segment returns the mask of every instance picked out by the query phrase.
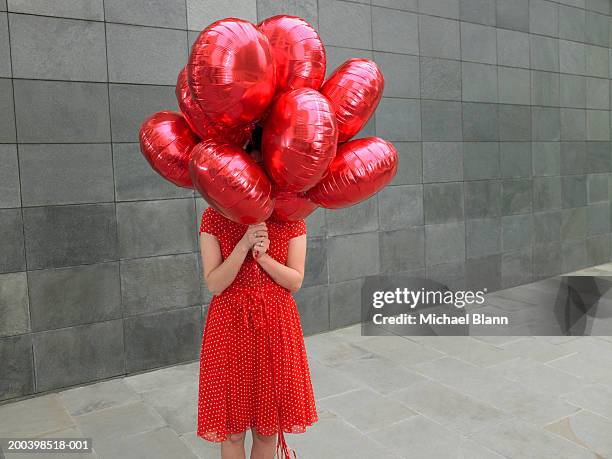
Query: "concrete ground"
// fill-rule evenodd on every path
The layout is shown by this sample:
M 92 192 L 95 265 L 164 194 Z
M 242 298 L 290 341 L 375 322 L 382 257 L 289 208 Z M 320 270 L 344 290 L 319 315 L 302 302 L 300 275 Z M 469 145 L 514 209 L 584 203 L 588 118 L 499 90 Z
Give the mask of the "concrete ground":
M 612 458 L 612 337 L 439 337 L 361 336 L 359 325 L 308 337 L 306 343 L 320 420 L 303 434 L 287 435 L 288 444 L 303 458 L 324 459 L 347 458 L 463 458 L 467 459 L 504 458 Z M 196 362 L 44 395 L 0 406 L 0 437 L 92 437 L 95 454 L 54 456 L 35 454 L 32 458 L 69 457 L 172 459 L 219 457 L 218 446 L 198 438 L 195 433 L 197 398 L 198 363 Z M 612 275 L 612 263 L 580 272 L 597 275 Z M 6 457 L 25 459 L 30 455 L 14 454 Z

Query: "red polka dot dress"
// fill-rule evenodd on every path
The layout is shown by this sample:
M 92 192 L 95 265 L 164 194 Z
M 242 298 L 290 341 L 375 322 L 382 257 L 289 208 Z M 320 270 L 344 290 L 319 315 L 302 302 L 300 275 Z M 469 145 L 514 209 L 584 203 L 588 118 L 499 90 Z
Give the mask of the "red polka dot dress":
M 262 435 L 271 435 L 278 432 L 277 452 L 280 457 L 290 457 L 283 433 L 303 433 L 307 427 L 318 420 L 300 319 L 295 302 L 290 291 L 277 284 L 259 265 L 249 252 L 232 284 L 211 300 L 203 334 L 200 361 L 200 369 L 197 434 L 204 439 L 217 442 L 226 440 L 228 434 L 239 433 L 253 427 Z M 227 258 L 246 231 L 247 226 L 233 222 L 210 207 L 203 212 L 200 231 L 214 235 L 218 239 L 223 259 Z M 306 226 L 303 220 L 288 223 L 268 220 L 267 224 L 270 246 L 267 253 L 280 263 L 286 264 L 290 239 L 306 233 Z

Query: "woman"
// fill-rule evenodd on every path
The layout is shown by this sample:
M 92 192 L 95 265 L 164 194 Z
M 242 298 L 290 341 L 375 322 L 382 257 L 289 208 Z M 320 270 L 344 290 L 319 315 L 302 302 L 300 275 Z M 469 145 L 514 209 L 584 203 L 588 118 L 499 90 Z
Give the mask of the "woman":
M 276 450 L 278 457 L 291 457 L 282 432 L 299 433 L 318 420 L 299 316 L 292 294 L 300 288 L 303 280 L 306 249 L 306 227 L 304 221 L 282 222 L 272 219 L 256 225 L 244 225 L 233 222 L 209 206 L 203 213 L 200 230 L 200 243 L 204 278 L 209 289 L 213 293 L 204 330 L 200 360 L 200 374 L 197 435 L 207 440 L 221 442 L 222 459 L 245 458 L 244 442 L 246 430 L 250 429 L 253 436 L 252 459 L 273 459 Z

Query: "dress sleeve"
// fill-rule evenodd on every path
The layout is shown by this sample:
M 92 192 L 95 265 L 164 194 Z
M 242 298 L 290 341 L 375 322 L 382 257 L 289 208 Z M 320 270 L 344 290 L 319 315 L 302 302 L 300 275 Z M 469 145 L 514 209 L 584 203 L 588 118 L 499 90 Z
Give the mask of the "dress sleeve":
M 209 207 L 203 212 L 200 227 L 200 233 L 205 232 L 212 235 L 217 236 L 217 220 L 212 210 L 213 209 Z
M 300 236 L 306 234 L 307 234 L 307 230 L 306 225 L 304 219 L 293 222 L 291 222 L 289 229 L 289 239 Z

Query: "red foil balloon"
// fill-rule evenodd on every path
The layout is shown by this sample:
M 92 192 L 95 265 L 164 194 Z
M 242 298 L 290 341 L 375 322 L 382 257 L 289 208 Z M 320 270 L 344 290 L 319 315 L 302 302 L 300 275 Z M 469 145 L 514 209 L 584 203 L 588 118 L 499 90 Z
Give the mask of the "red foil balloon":
M 265 169 L 280 191 L 302 192 L 314 186 L 325 173 L 336 152 L 337 142 L 337 131 L 335 114 L 328 100 L 317 91 L 309 88 L 302 88 L 285 93 L 277 97 L 263 127 L 262 147 Z
M 274 207 L 274 201 L 271 196 L 272 188 L 271 184 L 264 172 L 244 150 L 228 143 L 222 143 L 209 140 L 200 143 L 194 147 L 190 164 L 191 176 L 195 187 L 209 204 L 229 219 L 241 224 L 252 224 L 264 221 L 270 217 Z
M 368 138 L 357 139 L 340 145 L 336 156 L 330 165 L 328 172 L 318 184 L 307 192 L 307 196 L 315 203 L 326 208 L 337 209 L 353 205 L 366 199 L 378 192 L 392 180 L 397 171 L 398 156 L 394 146 L 389 142 L 377 137 L 366 137 Z
M 360 58 L 356 58 L 348 60 L 335 70 L 322 86 L 321 91 L 330 101 L 335 110 L 338 124 L 338 142 L 345 142 L 354 136 L 368 121 L 374 112 L 382 96 L 384 88 L 384 78 L 376 64 L 371 60 Z
M 201 32 L 192 47 L 187 67 L 188 82 L 194 100 L 214 123 L 219 123 L 229 126 L 245 125 L 260 118 L 271 101 L 275 91 L 275 70 L 268 39 L 250 22 L 234 18 L 228 18 L 213 23 Z
M 326 63 L 325 48 L 316 30 L 307 22 L 303 19 L 298 17 L 285 15 L 278 15 L 265 20 L 257 26 L 268 39 L 271 47 L 276 73 L 276 89 L 277 93 L 304 87 L 319 89 L 325 77 Z
M 249 139 L 254 126 L 253 122 L 243 126 L 229 127 L 220 124 L 216 124 L 211 121 L 201 108 L 193 99 L 187 80 L 187 71 L 186 67 L 181 70 L 178 77 L 175 91 L 179 107 L 185 118 L 194 132 L 202 139 L 210 139 L 223 140 L 239 146 L 244 146 Z
M 154 170 L 167 180 L 181 187 L 193 188 L 189 170 L 189 162 L 192 150 L 199 140 L 193 132 L 185 119 L 181 114 L 173 111 L 160 111 L 148 117 L 141 126 L 139 136 L 141 151 Z
M 318 206 L 311 201 L 304 195 L 300 193 L 280 192 L 275 195 L 275 203 L 273 212 L 271 218 L 282 221 L 297 221 L 305 218 L 313 212 Z

